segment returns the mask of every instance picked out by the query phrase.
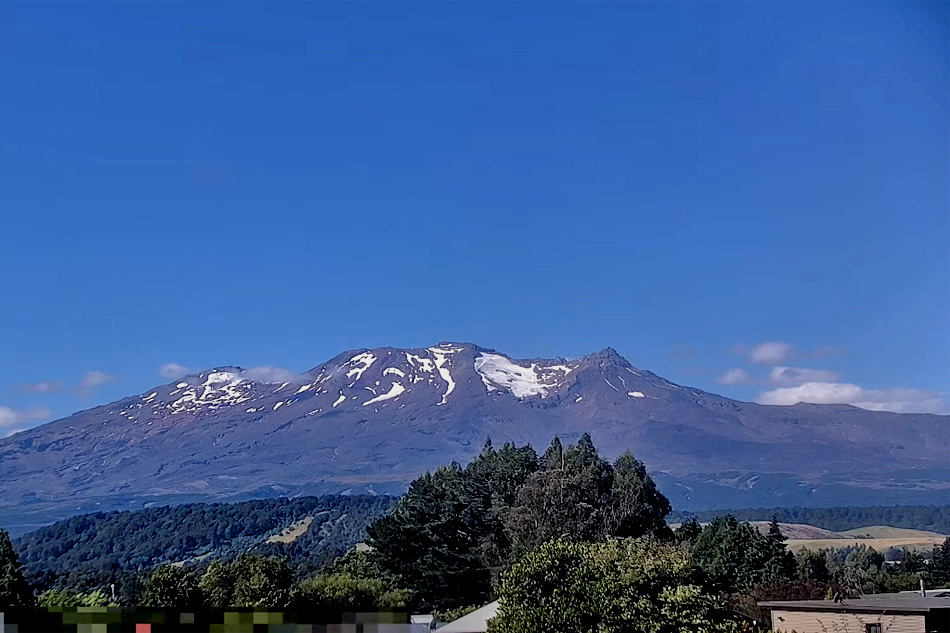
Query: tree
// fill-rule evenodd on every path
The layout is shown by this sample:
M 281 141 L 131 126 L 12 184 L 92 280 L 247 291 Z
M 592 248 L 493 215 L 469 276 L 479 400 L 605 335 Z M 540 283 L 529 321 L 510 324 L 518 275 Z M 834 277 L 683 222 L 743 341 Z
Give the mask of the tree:
M 797 572 L 797 564 L 794 555 L 788 551 L 785 544 L 786 538 L 781 531 L 777 518 L 773 516 L 765 541 L 761 545 L 766 551 L 767 555 L 765 567 L 763 571 L 763 579 L 767 581 L 786 580 L 795 579 Z
M 32 606 L 34 602 L 32 591 L 24 576 L 22 567 L 6 530 L 0 529 L 0 609 L 19 608 Z
M 45 608 L 54 607 L 96 607 L 115 606 L 107 595 L 101 589 L 97 589 L 89 593 L 73 592 L 61 589 L 50 589 L 40 594 L 36 601 L 37 605 Z
M 354 548 L 331 561 L 320 570 L 320 574 L 325 575 L 343 574 L 358 578 L 364 578 L 377 579 L 385 583 L 387 587 L 394 588 L 398 587 L 402 582 L 401 578 L 388 570 L 385 566 L 381 555 L 375 549 L 369 548 L 362 549 Z
M 200 580 L 200 587 L 209 605 L 217 608 L 232 607 L 283 608 L 289 604 L 293 585 L 293 576 L 292 571 L 284 559 L 273 557 L 262 557 L 249 554 L 243 554 L 227 564 L 216 560 L 208 568 Z
M 764 535 L 748 523 L 741 523 L 731 514 L 717 519 L 705 527 L 694 543 L 691 550 L 696 563 L 705 573 L 712 588 L 725 593 L 744 592 L 761 583 L 795 577 L 795 560 L 787 551 L 783 540 L 777 539 L 780 534 L 771 536 Z
M 635 458 L 629 450 L 618 457 L 613 466 L 613 478 L 610 503 L 607 509 L 605 530 L 607 534 L 620 537 L 638 537 L 650 534 L 670 536 L 669 529 L 664 518 L 671 512 L 671 505 L 667 498 L 659 492 L 652 478 L 648 475 L 644 464 Z
M 457 463 L 423 475 L 415 480 L 390 514 L 374 522 L 367 530 L 370 545 L 379 552 L 391 572 L 402 578 L 419 597 L 422 607 L 449 608 L 485 602 L 491 591 L 491 574 L 481 561 L 479 547 L 486 531 L 484 511 L 479 504 L 473 504 L 466 482 L 465 474 Z
M 343 612 L 372 611 L 406 608 L 412 596 L 410 590 L 400 589 L 392 590 L 384 581 L 374 578 L 361 578 L 346 574 L 321 574 L 302 582 L 295 593 L 295 604 L 309 608 Z
M 140 603 L 142 607 L 163 608 L 194 608 L 203 603 L 198 578 L 194 573 L 179 566 L 167 564 L 160 566 L 150 575 L 143 588 Z
M 832 576 L 828 566 L 826 554 L 822 551 L 816 551 L 805 548 L 800 551 L 795 555 L 797 567 L 797 577 L 801 580 L 812 580 L 823 583 L 827 583 L 831 580 Z
M 467 465 L 464 471 L 467 494 L 481 520 L 476 524 L 480 533 L 477 555 L 482 565 L 489 570 L 493 587 L 498 583 L 502 572 L 510 563 L 512 546 L 510 537 L 505 528 L 505 520 L 521 488 L 529 477 L 538 467 L 538 457 L 532 446 L 517 447 L 508 441 L 497 452 L 487 440 L 481 453 Z
M 878 593 L 885 590 L 886 573 L 882 570 L 885 557 L 872 548 L 861 545 L 842 548 L 830 553 L 830 566 L 834 582 L 846 588 L 850 592 L 857 595 L 864 594 Z
M 519 491 L 514 505 L 506 518 L 506 527 L 512 543 L 513 552 L 517 555 L 535 550 L 544 542 L 554 539 L 582 541 L 602 540 L 605 536 L 613 483 L 613 469 L 608 462 L 599 457 L 589 435 L 585 433 L 576 444 L 564 449 L 556 437 L 542 458 L 540 469 L 531 475 Z
M 930 572 L 931 583 L 937 588 L 950 587 L 950 536 L 942 542 L 942 544 L 934 546 L 931 559 Z
M 374 522 L 368 529 L 368 543 L 378 552 L 385 567 L 418 595 L 421 607 L 444 610 L 484 603 L 490 599 L 503 571 L 520 556 L 536 549 L 547 540 L 601 541 L 611 536 L 669 535 L 664 518 L 669 512 L 669 502 L 658 490 L 643 465 L 628 453 L 618 458 L 616 468 L 599 456 L 588 434 L 566 449 L 556 437 L 540 461 L 531 446 L 517 448 L 508 442 L 498 451 L 487 441 L 479 455 L 463 469 L 457 463 L 417 478 L 390 514 Z
M 224 608 L 237 605 L 232 605 L 236 581 L 231 564 L 220 561 L 213 561 L 204 572 L 199 583 L 199 587 L 205 598 L 206 603 L 211 607 Z
M 677 528 L 674 533 L 674 539 L 679 544 L 686 544 L 690 549 L 703 530 L 702 526 L 696 518 L 692 517 Z
M 55 607 L 70 607 L 83 606 L 83 594 L 72 592 L 62 589 L 50 589 L 43 592 L 37 597 L 36 602 L 37 606 L 46 608 Z
M 601 543 L 588 543 L 559 540 L 546 543 L 535 552 L 527 554 L 506 573 L 499 594 L 500 604 L 498 616 L 489 623 L 489 633 L 618 633 L 632 631 L 648 631 L 652 633 L 687 633 L 729 630 L 729 623 L 723 620 L 714 600 L 704 594 L 692 577 L 693 569 L 689 555 L 681 549 L 640 539 L 617 539 Z

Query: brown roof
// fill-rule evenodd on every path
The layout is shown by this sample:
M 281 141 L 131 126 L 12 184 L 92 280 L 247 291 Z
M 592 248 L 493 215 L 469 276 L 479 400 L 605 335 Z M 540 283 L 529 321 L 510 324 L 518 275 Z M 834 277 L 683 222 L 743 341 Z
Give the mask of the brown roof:
M 818 611 L 884 613 L 925 613 L 935 610 L 950 609 L 950 598 L 881 598 L 866 597 L 853 599 L 845 599 L 837 603 L 831 600 L 768 601 L 757 603 L 761 606 L 777 609 L 797 611 Z

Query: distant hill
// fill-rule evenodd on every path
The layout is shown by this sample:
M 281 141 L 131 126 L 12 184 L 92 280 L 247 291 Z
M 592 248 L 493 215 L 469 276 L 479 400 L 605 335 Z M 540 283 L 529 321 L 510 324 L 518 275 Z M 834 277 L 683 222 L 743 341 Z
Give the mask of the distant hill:
M 472 459 L 485 441 L 529 443 L 542 452 L 555 434 L 568 443 L 587 431 L 609 459 L 629 448 L 645 463 L 675 508 L 688 509 L 782 505 L 826 506 L 875 503 L 950 503 L 950 436 L 946 433 L 950 416 L 872 411 L 844 405 L 769 406 L 735 400 L 675 383 L 630 363 L 611 348 L 576 358 L 516 360 L 493 350 L 468 343 L 442 343 L 425 348 L 401 349 L 388 347 L 347 351 L 297 376 L 274 376 L 230 366 L 201 371 L 135 395 L 0 439 L 0 524 L 18 534 L 85 511 L 138 509 L 144 505 L 246 500 L 271 497 L 347 493 L 402 493 L 408 483 L 427 469 Z M 854 526 L 894 523 L 867 520 Z
M 669 521 L 679 523 L 694 517 L 701 522 L 709 521 L 719 516 L 730 514 L 742 521 L 770 521 L 774 516 L 780 523 L 803 524 L 835 532 L 873 529 L 866 526 L 888 526 L 887 529 L 902 528 L 945 535 L 950 534 L 950 505 L 935 505 L 931 506 L 888 506 L 811 508 L 805 507 L 742 509 L 734 510 L 720 510 L 696 512 L 674 512 Z
M 878 525 L 843 531 L 838 534 L 846 538 L 863 539 L 912 538 L 943 538 L 947 535 L 930 531 Z
M 288 556 L 300 575 L 306 575 L 363 540 L 365 527 L 374 519 L 389 511 L 396 501 L 391 496 L 332 496 L 270 499 L 230 504 L 191 504 L 131 511 L 88 514 L 71 518 L 26 534 L 13 542 L 32 585 L 42 587 L 66 587 L 85 590 L 102 586 L 123 577 L 132 577 L 161 563 L 208 562 L 217 558 L 228 558 L 247 551 L 268 555 Z
M 780 523 L 780 528 L 783 535 L 790 540 L 817 539 L 837 539 L 842 537 L 839 533 L 805 524 L 796 524 Z M 770 528 L 771 522 L 761 521 L 749 522 L 762 533 L 767 534 Z
M 930 551 L 934 546 L 942 543 L 948 536 L 933 532 L 885 526 L 872 526 L 838 533 L 830 533 L 832 537 L 809 537 L 789 538 L 786 543 L 791 551 L 797 551 L 804 549 L 816 550 L 830 548 L 835 549 L 858 546 L 870 547 L 882 553 L 892 548 Z
M 794 552 L 802 550 L 839 549 L 858 546 L 869 547 L 883 553 L 892 548 L 901 549 L 905 548 L 928 551 L 945 540 L 947 535 L 931 531 L 885 526 L 871 526 L 838 532 L 805 524 L 779 522 L 780 530 L 785 537 L 788 548 Z M 753 521 L 748 522 L 765 535 L 770 531 L 771 521 Z M 671 527 L 679 527 L 680 523 L 672 523 Z M 708 525 L 708 521 L 701 521 L 701 525 Z

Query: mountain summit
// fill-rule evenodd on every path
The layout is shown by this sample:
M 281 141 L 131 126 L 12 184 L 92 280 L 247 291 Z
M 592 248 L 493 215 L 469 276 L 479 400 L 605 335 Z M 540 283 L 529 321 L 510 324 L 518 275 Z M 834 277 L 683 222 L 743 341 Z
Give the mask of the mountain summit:
M 227 366 L 193 374 L 115 403 L 91 409 L 0 440 L 0 523 L 18 532 L 81 512 L 140 507 L 144 505 L 337 492 L 397 492 L 424 470 L 474 457 L 485 440 L 530 442 L 541 452 L 555 434 L 569 441 L 587 430 L 603 453 L 610 456 L 629 448 L 650 467 L 662 488 L 679 509 L 789 505 L 940 503 L 950 502 L 948 416 L 875 412 L 839 405 L 767 406 L 742 402 L 673 383 L 632 365 L 611 347 L 580 358 L 516 360 L 494 350 L 467 343 L 444 342 L 431 347 L 411 349 L 381 348 L 349 351 L 279 384 L 268 374 Z

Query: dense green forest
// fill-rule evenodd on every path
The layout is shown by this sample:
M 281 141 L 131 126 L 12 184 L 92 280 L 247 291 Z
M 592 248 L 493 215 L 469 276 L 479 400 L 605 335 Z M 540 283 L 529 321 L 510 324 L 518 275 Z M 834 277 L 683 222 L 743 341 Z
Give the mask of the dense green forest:
M 834 531 L 841 531 L 877 525 L 930 531 L 942 534 L 950 534 L 950 506 L 874 506 L 872 507 L 846 507 L 812 508 L 799 507 L 785 508 L 731 510 L 692 512 L 678 512 L 671 515 L 670 521 L 674 523 L 682 523 L 694 517 L 701 522 L 706 522 L 727 514 L 734 516 L 742 521 L 768 521 L 774 518 L 783 523 L 800 523 Z
M 567 447 L 556 438 L 540 456 L 531 446 L 486 446 L 468 465 L 450 464 L 416 478 L 402 498 L 337 496 L 266 500 L 232 504 L 201 504 L 79 516 L 33 532 L 12 543 L 0 529 L 0 606 L 34 604 L 48 608 L 115 605 L 160 608 L 244 607 L 335 612 L 398 609 L 435 612 L 445 619 L 499 598 L 500 612 L 491 625 L 492 633 L 617 633 L 630 630 L 661 630 L 673 633 L 738 633 L 750 619 L 768 618 L 756 602 L 777 599 L 814 599 L 916 589 L 922 580 L 932 588 L 950 583 L 950 538 L 929 552 L 902 550 L 879 552 L 864 546 L 790 553 L 781 530 L 780 522 L 803 522 L 838 530 L 878 523 L 942 531 L 948 508 L 855 508 L 763 510 L 687 515 L 675 532 L 668 527 L 672 509 L 640 461 L 627 451 L 612 462 L 602 458 L 587 434 Z M 269 543 L 267 539 L 308 518 L 309 528 L 290 543 Z M 767 534 L 750 525 L 746 520 L 772 519 Z M 651 596 L 651 600 L 629 600 L 631 596 Z
M 25 535 L 14 542 L 30 584 L 41 589 L 53 587 L 85 591 L 110 584 L 127 585 L 129 577 L 164 562 L 196 561 L 207 564 L 216 559 L 230 559 L 245 551 L 265 556 L 286 556 L 298 574 L 306 576 L 365 538 L 365 527 L 373 520 L 389 511 L 397 500 L 389 496 L 333 496 L 268 499 L 229 504 L 195 504 L 130 511 L 89 514 L 70 518 Z M 313 518 L 308 530 L 291 543 L 267 543 L 266 538 L 307 517 Z
M 541 456 L 530 446 L 486 444 L 478 456 L 465 466 L 453 463 L 416 478 L 403 498 L 331 497 L 272 500 L 225 505 L 197 505 L 81 516 L 24 536 L 14 546 L 0 529 L 0 606 L 34 604 L 47 608 L 117 605 L 164 609 L 245 607 L 333 612 L 402 609 L 433 611 L 447 618 L 499 598 L 500 615 L 491 622 L 492 633 L 616 633 L 632 630 L 661 630 L 667 633 L 738 633 L 750 619 L 763 621 L 767 616 L 756 602 L 777 599 L 815 599 L 914 589 L 923 581 L 931 588 L 950 584 L 950 538 L 930 552 L 895 550 L 884 554 L 864 546 L 791 553 L 775 518 L 766 534 L 733 515 L 719 516 L 702 526 L 694 516 L 672 531 L 666 522 L 672 508 L 641 463 L 628 451 L 612 462 L 602 459 L 587 434 L 575 444 L 563 447 L 557 437 Z M 265 544 L 265 538 L 307 517 L 314 517 L 309 530 L 290 544 Z M 362 539 L 369 547 L 350 547 Z

